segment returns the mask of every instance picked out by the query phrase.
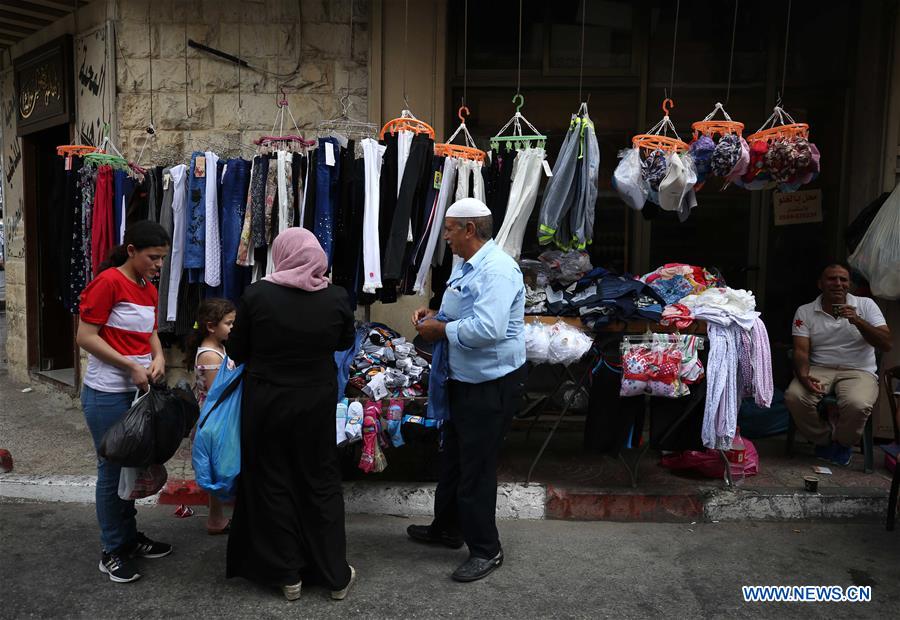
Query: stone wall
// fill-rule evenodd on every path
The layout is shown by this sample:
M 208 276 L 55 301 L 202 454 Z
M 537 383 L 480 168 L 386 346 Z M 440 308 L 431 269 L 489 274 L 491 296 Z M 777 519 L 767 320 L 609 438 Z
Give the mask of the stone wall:
M 189 2 L 164 0 L 145 0 L 118 0 L 117 29 L 118 140 L 126 156 L 135 157 L 147 140 L 142 163 L 169 164 L 186 160 L 192 151 L 211 148 L 221 154 L 236 155 L 260 135 L 271 132 L 277 111 L 276 102 L 283 87 L 292 113 L 304 135 L 310 135 L 318 121 L 334 117 L 342 110 L 338 99 L 349 91 L 353 117 L 365 119 L 367 108 L 369 38 L 368 22 L 369 0 L 353 0 L 353 32 L 350 25 L 351 0 L 206 0 Z M 247 69 L 185 45 L 186 38 L 239 57 L 263 71 Z M 157 136 L 148 139 L 146 129 L 152 116 Z M 290 117 L 285 113 L 284 133 L 294 133 Z M 245 148 L 243 155 L 250 155 L 253 149 Z

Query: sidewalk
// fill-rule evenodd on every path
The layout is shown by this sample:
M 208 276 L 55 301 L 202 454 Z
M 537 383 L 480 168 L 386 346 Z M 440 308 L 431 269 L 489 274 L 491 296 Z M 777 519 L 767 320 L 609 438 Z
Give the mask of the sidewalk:
M 883 455 L 876 445 L 875 473 L 862 473 L 862 454 L 855 453 L 850 468 L 831 467 L 833 476 L 820 475 L 820 493 L 804 492 L 802 476 L 811 474 L 815 461 L 809 445 L 798 441 L 794 457 L 785 457 L 783 436 L 755 442 L 760 455 L 760 474 L 747 479 L 737 492 L 725 489 L 722 481 L 679 476 L 658 465 L 658 454 L 650 450 L 640 464 L 638 486 L 633 489 L 624 464 L 614 459 L 582 452 L 580 424 L 568 420 L 559 429 L 535 471 L 535 480 L 527 487 L 524 482 L 532 460 L 546 435 L 543 421 L 526 441 L 527 420 L 514 426 L 506 444 L 499 472 L 498 515 L 504 518 L 679 522 L 745 520 L 837 519 L 884 520 L 890 477 L 883 465 Z M 90 436 L 76 402 L 37 383 L 27 394 L 0 369 L 0 447 L 11 451 L 15 464 L 13 472 L 0 476 L 0 496 L 92 502 L 96 459 Z M 404 515 L 429 515 L 432 505 L 437 456 L 412 445 L 385 450 L 389 468 L 381 474 L 363 475 L 349 459 L 345 464 L 345 494 L 349 512 Z M 156 501 L 165 504 L 205 504 L 207 498 L 193 485 L 188 440 L 167 465 L 170 481 Z

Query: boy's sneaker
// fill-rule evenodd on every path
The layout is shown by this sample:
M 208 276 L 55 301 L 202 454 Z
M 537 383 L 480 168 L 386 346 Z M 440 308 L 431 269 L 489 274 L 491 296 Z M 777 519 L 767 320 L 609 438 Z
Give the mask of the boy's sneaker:
M 138 532 L 134 545 L 130 550 L 131 557 L 156 558 L 164 557 L 170 554 L 174 547 L 170 544 L 151 540 L 141 532 Z
M 825 446 L 816 445 L 814 449 L 815 456 L 820 460 L 831 462 L 833 462 L 834 458 L 835 444 L 830 444 Z
M 842 466 L 847 466 L 851 463 L 853 448 L 851 447 L 846 447 L 837 443 L 835 443 L 833 447 L 832 459 L 832 463 Z
M 110 580 L 117 583 L 126 583 L 135 581 L 141 577 L 130 561 L 124 556 L 117 553 L 106 553 L 104 552 L 98 567 L 101 572 L 108 575 Z

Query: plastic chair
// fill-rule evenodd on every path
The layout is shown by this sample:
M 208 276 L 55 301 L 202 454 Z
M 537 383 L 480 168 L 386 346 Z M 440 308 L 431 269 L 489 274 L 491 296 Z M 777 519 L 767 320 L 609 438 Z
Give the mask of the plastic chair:
M 895 366 L 884 371 L 881 378 L 891 415 L 894 431 L 894 444 L 881 446 L 882 450 L 894 457 L 896 464 L 894 470 L 888 502 L 888 510 L 886 520 L 886 528 L 889 532 L 894 530 L 898 504 L 898 495 L 900 495 L 900 396 L 895 390 L 893 385 L 894 381 L 900 381 L 900 366 Z
M 873 425 L 872 414 L 867 419 L 860 442 L 860 446 L 864 459 L 864 473 L 873 473 L 874 469 L 874 452 Z M 793 415 L 791 412 L 788 421 L 788 426 L 785 453 L 787 457 L 793 455 L 793 447 L 796 431 Z M 833 394 L 829 393 L 821 399 L 817 406 L 818 413 L 823 418 L 827 413 L 829 407 L 837 407 L 837 400 Z M 787 350 L 787 356 L 790 362 L 793 363 L 793 348 Z

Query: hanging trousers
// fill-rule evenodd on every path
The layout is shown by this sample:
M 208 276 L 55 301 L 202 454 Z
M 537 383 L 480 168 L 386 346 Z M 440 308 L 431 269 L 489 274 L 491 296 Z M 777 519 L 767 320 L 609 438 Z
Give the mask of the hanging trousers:
M 113 208 L 113 177 L 111 167 L 103 165 L 98 168 L 96 187 L 92 212 L 91 252 L 92 268 L 92 277 L 97 275 L 99 266 L 106 258 L 110 249 L 115 245 L 114 219 Z
M 174 243 L 174 220 L 172 207 L 174 196 L 174 185 L 171 175 L 171 168 L 165 168 L 162 172 L 162 179 L 159 185 L 161 203 L 159 215 L 159 223 L 167 232 Z M 158 289 L 158 311 L 157 316 L 159 333 L 169 333 L 174 332 L 174 321 L 167 321 L 167 313 L 172 263 L 171 256 L 162 262 L 163 263 L 160 273 L 160 283 Z
M 363 220 L 363 292 L 373 294 L 382 287 L 381 274 L 381 262 L 379 222 L 382 162 L 387 147 L 367 138 L 362 141 L 365 170 L 365 200 Z
M 534 207 L 536 200 L 542 172 L 542 165 L 545 155 L 544 148 L 528 148 L 519 152 L 513 165 L 512 177 L 513 181 L 509 196 L 509 202 L 504 220 L 499 232 L 496 236 L 496 243 L 508 254 L 518 261 L 520 255 L 526 227 Z
M 384 254 L 383 276 L 384 280 L 400 280 L 410 231 L 412 213 L 421 200 L 423 200 L 427 191 L 427 180 L 433 154 L 433 140 L 426 134 L 416 134 L 413 139 L 403 175 Z
M 238 264 L 238 254 L 246 212 L 246 207 L 250 176 L 250 162 L 238 157 L 227 161 L 222 180 L 222 200 L 220 201 L 221 217 L 220 227 L 222 236 L 222 273 L 223 297 L 237 303 L 250 280 L 250 268 Z
M 335 138 L 320 138 L 319 142 L 316 180 L 317 184 L 314 232 L 328 258 L 329 269 L 332 263 L 333 257 L 334 216 L 338 192 L 338 184 L 340 172 L 340 146 Z M 327 158 L 327 144 L 330 144 L 333 155 L 333 161 L 329 162 Z
M 431 269 L 435 253 L 440 244 L 447 244 L 443 240 L 443 231 L 444 215 L 454 193 L 456 184 L 456 172 L 459 159 L 448 157 L 443 159 L 443 165 L 440 189 L 436 198 L 434 209 L 423 245 L 422 255 L 414 287 L 414 293 L 423 291 L 428 273 Z
M 450 417 L 443 425 L 444 439 L 440 476 L 435 497 L 434 519 L 430 527 L 436 532 L 461 533 L 473 557 L 492 558 L 500 551 L 501 547 L 496 526 L 497 465 L 501 446 L 520 402 L 527 370 L 524 366 L 496 380 L 473 384 L 452 380 L 448 382 Z

